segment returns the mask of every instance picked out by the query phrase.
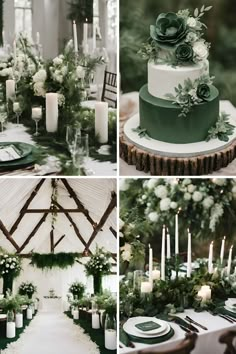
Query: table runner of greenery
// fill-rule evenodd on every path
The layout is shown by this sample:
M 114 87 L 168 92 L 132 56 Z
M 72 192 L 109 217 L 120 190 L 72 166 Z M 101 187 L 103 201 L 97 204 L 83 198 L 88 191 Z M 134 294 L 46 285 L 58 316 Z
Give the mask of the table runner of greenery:
M 19 329 L 16 328 L 16 335 L 15 337 L 11 339 L 5 338 L 0 338 L 0 350 L 3 350 L 7 348 L 8 344 L 9 344 L 18 340 L 23 332 L 24 332 L 25 328 L 29 326 L 29 325 L 32 320 L 23 319 L 23 327 Z M 35 313 L 36 316 L 37 312 L 37 310 Z
M 107 350 L 104 345 L 104 330 L 102 329 L 92 329 L 92 327 L 91 322 L 87 322 L 89 321 L 84 319 L 80 319 L 78 320 L 74 320 L 74 323 L 84 329 L 85 333 L 89 335 L 92 341 L 96 343 L 98 346 L 100 350 L 100 354 L 115 354 L 118 352 L 115 350 Z M 73 318 L 70 312 L 65 312 L 65 313 L 69 318 L 73 319 Z

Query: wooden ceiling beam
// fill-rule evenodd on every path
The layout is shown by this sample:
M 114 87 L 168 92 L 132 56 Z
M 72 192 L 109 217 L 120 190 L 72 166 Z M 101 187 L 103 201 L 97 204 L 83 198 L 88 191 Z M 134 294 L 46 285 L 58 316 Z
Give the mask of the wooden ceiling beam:
M 18 250 L 19 252 L 20 247 L 19 246 L 12 237 L 12 235 L 10 233 L 6 228 L 2 221 L 0 219 L 0 228 L 8 241 L 13 245 L 17 252 Z
M 54 230 L 52 229 L 50 233 L 50 247 L 51 253 L 54 253 L 54 246 L 55 248 L 54 243 Z
M 107 208 L 101 218 L 98 224 L 95 228 L 85 248 L 84 252 L 86 252 L 89 248 L 97 235 L 102 228 L 106 222 L 113 209 L 116 207 L 117 201 L 117 196 L 115 192 L 112 192 L 111 196 L 111 200 Z
M 112 233 L 116 239 L 117 237 L 117 233 L 115 229 L 111 226 L 110 228 L 109 228 Z
M 62 235 L 54 245 L 54 251 L 55 249 L 59 244 L 65 237 L 67 235 L 63 234 L 65 235 Z
M 56 208 L 49 208 L 51 209 L 45 208 L 47 209 L 27 209 L 25 212 L 25 214 L 32 213 L 62 213 L 66 212 L 71 213 L 78 213 L 83 212 L 79 209 L 66 209 L 60 210 Z
M 81 209 L 81 210 L 87 219 L 91 224 L 94 227 L 92 228 L 96 227 L 97 223 L 93 220 L 89 213 L 89 212 L 84 206 L 79 199 L 77 195 L 66 179 L 62 178 L 61 180 L 64 185 L 66 188 L 70 196 L 75 202 L 78 208 Z
M 34 228 L 25 241 L 20 248 L 17 253 L 21 253 L 22 251 L 27 245 L 34 236 L 41 226 L 45 221 L 48 214 L 46 213 L 45 213 Z
M 35 197 L 45 181 L 45 179 L 41 179 L 34 189 L 25 203 L 20 211 L 19 215 L 15 222 L 9 231 L 11 235 L 14 233 L 21 221 L 24 215 L 30 204 Z

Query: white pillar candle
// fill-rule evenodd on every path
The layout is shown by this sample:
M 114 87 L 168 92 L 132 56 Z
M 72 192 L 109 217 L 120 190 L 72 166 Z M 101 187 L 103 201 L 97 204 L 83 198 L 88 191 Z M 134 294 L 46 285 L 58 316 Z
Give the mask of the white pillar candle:
M 141 293 L 151 293 L 152 291 L 152 286 L 150 282 L 148 281 L 144 281 L 146 282 L 141 282 Z
M 99 329 L 100 327 L 100 321 L 99 314 L 95 313 L 93 314 L 92 315 L 92 328 L 95 329 Z
M 149 281 L 152 285 L 153 283 L 153 274 L 152 276 L 153 270 L 153 251 L 151 247 L 150 246 L 149 244 Z
M 179 237 L 178 222 L 178 214 L 176 214 L 175 217 L 175 254 L 178 255 L 179 253 Z
M 47 132 L 53 133 L 57 131 L 58 127 L 58 94 L 56 93 L 47 93 L 46 96 L 46 128 Z
M 6 80 L 6 94 L 7 102 L 9 99 L 13 99 L 15 96 L 15 81 L 13 80 Z
M 108 103 L 106 102 L 96 102 L 95 105 L 95 133 L 98 137 L 98 139 L 99 143 L 103 144 L 108 142 Z
M 16 331 L 15 322 L 7 322 L 7 326 L 6 335 L 7 338 L 14 338 L 16 334 Z
M 191 234 L 192 233 L 188 232 L 188 241 L 187 258 L 187 276 L 188 278 L 191 277 L 192 265 L 192 260 L 191 243 Z
M 171 257 L 170 241 L 170 235 L 168 229 L 167 232 L 167 259 L 170 259 Z
M 153 270 L 152 275 L 152 279 L 155 280 L 159 280 L 160 278 L 160 271 L 158 270 Z
M 32 118 L 35 119 L 41 119 L 42 117 L 42 107 L 33 107 L 32 110 Z
M 209 251 L 208 264 L 208 271 L 211 275 L 213 272 L 213 241 L 212 241 L 209 247 Z
M 75 21 L 73 21 L 73 35 L 74 45 L 74 49 L 75 53 L 78 53 L 78 43 L 77 30 L 77 26 Z
M 115 350 L 117 347 L 117 334 L 116 330 L 112 329 L 106 329 L 105 332 L 105 348 L 109 350 Z
M 161 280 L 165 280 L 165 226 L 164 224 L 162 231 L 162 241 L 161 258 Z
M 27 319 L 30 320 L 31 320 L 33 316 L 32 315 L 32 309 L 31 308 L 27 308 Z
M 229 253 L 228 259 L 227 272 L 228 277 L 230 274 L 231 269 L 232 257 L 233 246 L 231 246 Z
M 223 264 L 224 255 L 225 241 L 226 237 L 224 235 L 224 237 L 221 244 L 220 259 L 220 263 Z
M 22 328 L 23 326 L 23 314 L 21 313 L 17 313 L 15 317 L 15 322 L 16 328 Z
M 79 318 L 79 310 L 74 310 L 73 313 L 73 318 L 74 320 L 78 320 Z

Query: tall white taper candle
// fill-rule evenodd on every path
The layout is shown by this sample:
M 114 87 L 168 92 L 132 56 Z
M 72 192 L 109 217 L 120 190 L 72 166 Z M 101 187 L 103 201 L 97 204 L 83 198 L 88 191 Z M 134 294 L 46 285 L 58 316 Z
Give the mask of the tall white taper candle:
M 56 93 L 47 93 L 46 96 L 46 128 L 47 132 L 53 133 L 57 131 L 58 127 L 58 94 Z
M 95 105 L 95 134 L 98 135 L 98 139 L 101 144 L 107 143 L 108 141 L 108 103 L 106 102 L 96 102 Z
M 226 237 L 224 235 L 224 237 L 221 244 L 220 259 L 220 263 L 223 264 L 224 255 L 225 241 Z
M 209 247 L 209 251 L 208 264 L 208 271 L 211 275 L 213 272 L 213 241 L 212 241 Z
M 152 275 L 153 271 L 153 251 L 149 243 L 149 281 L 152 286 L 153 286 L 153 273 Z
M 229 252 L 228 260 L 227 271 L 227 275 L 229 276 L 230 274 L 232 261 L 232 257 L 233 245 L 232 245 Z
M 178 222 L 178 212 L 175 216 L 175 254 L 178 255 L 179 253 L 179 237 Z
M 78 43 L 77 30 L 77 26 L 75 21 L 73 21 L 73 35 L 74 45 L 74 49 L 75 53 L 78 53 Z
M 188 278 L 191 277 L 192 265 L 192 259 L 191 255 L 192 257 L 191 246 L 191 234 L 188 229 L 188 241 L 187 258 L 187 276 Z
M 163 225 L 162 234 L 162 241 L 161 258 L 161 280 L 165 280 L 165 225 Z
M 171 258 L 171 254 L 170 241 L 170 236 L 168 228 L 167 230 L 167 259 L 170 259 Z

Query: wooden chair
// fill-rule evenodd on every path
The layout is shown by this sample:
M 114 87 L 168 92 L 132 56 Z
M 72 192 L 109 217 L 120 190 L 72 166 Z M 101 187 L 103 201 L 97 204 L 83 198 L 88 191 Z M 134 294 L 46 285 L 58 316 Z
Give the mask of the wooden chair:
M 110 107 L 117 108 L 117 75 L 118 74 L 107 71 L 105 71 L 104 81 L 102 95 L 101 100 L 108 103 Z
M 166 351 L 151 350 L 147 350 L 139 351 L 138 354 L 189 354 L 195 348 L 195 344 L 197 339 L 197 334 L 194 332 L 190 332 L 192 333 L 187 333 L 185 339 L 174 348 L 171 349 Z
M 224 354 L 236 354 L 236 349 L 233 343 L 233 342 L 236 337 L 236 331 L 234 330 L 228 330 L 221 335 L 219 339 L 219 342 L 223 344 L 226 344 L 226 348 L 224 352 Z

